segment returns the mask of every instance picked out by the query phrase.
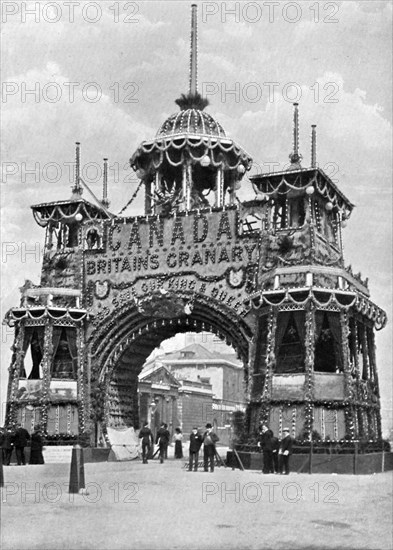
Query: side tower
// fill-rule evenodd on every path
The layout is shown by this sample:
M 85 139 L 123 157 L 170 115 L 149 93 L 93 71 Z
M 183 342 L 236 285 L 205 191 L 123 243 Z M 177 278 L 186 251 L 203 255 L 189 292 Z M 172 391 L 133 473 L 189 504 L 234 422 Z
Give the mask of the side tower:
M 351 203 L 316 163 L 316 126 L 312 125 L 311 154 L 311 166 L 303 169 L 299 150 L 298 105 L 294 105 L 293 152 L 289 155 L 290 165 L 286 170 L 250 177 L 256 193 L 256 200 L 263 215 L 265 245 L 259 267 L 259 290 L 250 299 L 250 308 L 260 312 L 253 350 L 249 418 L 251 431 L 255 430 L 260 420 L 269 423 L 275 433 L 281 436 L 283 424 L 291 427 L 293 437 L 306 440 L 312 436 L 323 440 L 360 439 L 375 440 L 381 438 L 381 418 L 374 331 L 383 328 L 386 323 L 386 314 L 371 302 L 367 282 L 344 265 L 342 233 L 353 208 Z
M 6 416 L 6 425 L 21 423 L 29 430 L 38 423 L 45 434 L 69 440 L 85 431 L 88 403 L 86 396 L 88 377 L 85 367 L 85 332 L 90 316 L 86 308 L 82 307 L 83 295 L 83 249 L 98 248 L 103 237 L 96 228 L 97 223 L 110 217 L 106 192 L 106 158 L 104 162 L 104 197 L 96 205 L 82 198 L 83 191 L 80 174 L 80 144 L 76 143 L 75 179 L 71 199 L 38 204 L 31 207 L 36 222 L 46 230 L 40 285 L 35 285 L 27 280 L 21 290 L 21 303 L 7 312 L 5 322 L 15 329 L 12 360 L 9 369 Z M 82 243 L 81 225 L 88 225 L 86 243 Z

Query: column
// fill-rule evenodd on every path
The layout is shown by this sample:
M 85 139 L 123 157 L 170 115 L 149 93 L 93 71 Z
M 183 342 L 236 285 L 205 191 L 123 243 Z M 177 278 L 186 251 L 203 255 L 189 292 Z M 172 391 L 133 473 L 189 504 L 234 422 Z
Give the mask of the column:
M 44 336 L 44 350 L 41 364 L 42 366 L 42 389 L 43 399 L 41 421 L 41 429 L 46 432 L 48 419 L 48 409 L 50 405 L 50 400 L 49 396 L 51 376 L 51 368 L 53 360 L 53 325 L 49 318 L 46 322 Z
M 146 216 L 152 214 L 152 191 L 153 187 L 151 179 L 145 181 L 145 214 Z
M 340 314 L 341 335 L 342 343 L 343 373 L 344 371 L 344 399 L 351 403 L 344 409 L 346 429 L 346 435 L 351 439 L 355 438 L 353 413 L 354 407 L 353 403 L 354 399 L 353 384 L 350 360 L 349 333 L 350 333 L 349 320 L 348 314 L 343 310 Z M 357 352 L 353 354 L 356 357 Z
M 315 305 L 311 302 L 306 306 L 305 347 L 306 351 L 305 364 L 305 392 L 304 396 L 305 402 L 305 432 L 309 434 L 309 439 L 311 440 L 313 428 L 313 412 L 314 404 L 313 406 L 314 392 L 314 368 L 315 346 Z
M 84 367 L 84 342 L 82 328 L 78 327 L 76 330 L 77 337 L 76 339 L 78 354 L 77 379 L 78 412 L 78 417 L 79 433 L 82 433 L 86 431 L 86 408 L 88 408 L 87 404 L 88 400 L 86 394 L 85 368 Z
M 151 205 L 152 209 L 152 214 L 158 215 L 157 208 L 157 201 L 158 193 L 160 192 L 161 184 L 161 176 L 158 170 L 155 174 L 154 185 L 152 192 L 151 201 L 152 201 Z
M 12 347 L 13 353 L 11 363 L 8 370 L 9 372 L 9 377 L 7 393 L 7 406 L 5 424 L 8 425 L 16 421 L 15 397 L 18 390 L 19 384 L 20 370 L 23 358 L 24 357 L 23 346 L 25 331 L 25 325 L 20 323 L 18 332 L 16 336 Z M 16 332 L 17 325 L 16 324 L 15 330 Z
M 222 207 L 223 205 L 223 179 L 222 175 L 223 175 L 222 169 L 221 167 L 217 169 L 216 180 L 216 207 Z
M 186 211 L 189 209 L 189 200 L 190 202 L 189 195 L 188 173 L 188 166 L 185 162 L 182 167 L 182 190 L 183 206 L 183 210 Z

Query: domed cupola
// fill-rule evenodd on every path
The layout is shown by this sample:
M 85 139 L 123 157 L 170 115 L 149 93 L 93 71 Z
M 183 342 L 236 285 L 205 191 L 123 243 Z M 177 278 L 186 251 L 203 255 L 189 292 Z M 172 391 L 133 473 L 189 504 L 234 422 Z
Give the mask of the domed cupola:
M 219 122 L 215 120 L 212 116 L 201 109 L 190 107 L 191 108 L 183 107 L 181 111 L 170 116 L 162 125 L 157 132 L 156 137 L 160 137 L 175 136 L 181 134 L 191 134 L 225 138 L 226 134 L 223 128 Z M 188 96 L 184 96 L 184 102 L 188 100 Z M 182 99 L 178 99 L 178 103 L 182 102 Z
M 192 4 L 191 35 L 190 78 L 189 93 L 176 100 L 176 104 L 180 107 L 180 111 L 168 117 L 160 127 L 154 140 L 142 142 L 130 161 L 131 166 L 144 183 L 146 192 L 146 214 L 166 215 L 178 211 L 186 211 L 214 206 L 219 208 L 227 204 L 234 204 L 235 194 L 246 171 L 251 168 L 252 158 L 231 139 L 227 137 L 224 129 L 216 119 L 204 110 L 209 102 L 197 92 L 197 6 Z

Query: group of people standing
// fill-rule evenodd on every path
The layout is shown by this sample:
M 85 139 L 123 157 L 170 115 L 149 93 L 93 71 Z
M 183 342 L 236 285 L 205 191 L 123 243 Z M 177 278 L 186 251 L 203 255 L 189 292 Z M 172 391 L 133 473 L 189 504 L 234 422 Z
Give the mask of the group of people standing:
M 258 445 L 261 449 L 263 454 L 263 473 L 266 474 L 272 473 L 289 474 L 289 459 L 292 452 L 293 440 L 290 434 L 289 428 L 282 428 L 283 436 L 281 440 L 274 436 L 273 431 L 265 425 L 262 425 L 260 431 Z
M 2 452 L 3 465 L 10 465 L 13 449 L 15 450 L 17 465 L 25 465 L 26 463 L 25 448 L 30 444 L 30 455 L 29 464 L 44 464 L 43 451 L 43 439 L 39 425 L 35 426 L 31 437 L 29 433 L 20 423 L 15 429 L 5 428 L 0 430 L 0 444 Z
M 197 427 L 194 427 L 189 437 L 189 467 L 188 471 L 197 471 L 199 463 L 199 454 L 201 446 L 204 445 L 204 471 L 208 471 L 210 465 L 210 471 L 214 472 L 214 461 L 216 454 L 216 444 L 220 438 L 213 432 L 212 426 L 209 422 L 206 426 L 206 431 L 202 434 L 199 432 Z M 139 439 L 141 440 L 142 454 L 142 462 L 147 465 L 149 457 L 151 455 L 154 443 L 154 436 L 146 421 L 139 433 Z M 158 446 L 159 458 L 161 464 L 167 458 L 167 452 L 170 441 L 170 433 L 166 423 L 162 423 L 156 435 L 155 442 Z M 183 435 L 180 428 L 176 428 L 172 440 L 175 444 L 174 455 L 175 459 L 179 459 L 183 458 Z

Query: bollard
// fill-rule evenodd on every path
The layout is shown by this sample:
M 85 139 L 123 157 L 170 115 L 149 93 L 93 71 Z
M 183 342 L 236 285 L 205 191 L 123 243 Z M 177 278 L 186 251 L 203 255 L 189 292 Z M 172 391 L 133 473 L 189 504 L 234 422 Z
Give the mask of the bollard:
M 72 453 L 71 465 L 70 474 L 69 493 L 79 493 L 80 490 L 85 488 L 84 464 L 83 453 L 83 448 L 77 444 L 73 446 Z

